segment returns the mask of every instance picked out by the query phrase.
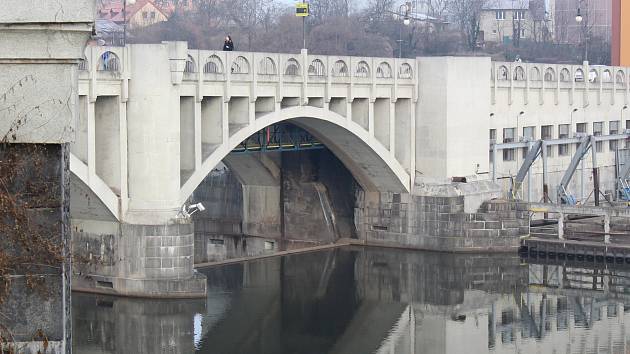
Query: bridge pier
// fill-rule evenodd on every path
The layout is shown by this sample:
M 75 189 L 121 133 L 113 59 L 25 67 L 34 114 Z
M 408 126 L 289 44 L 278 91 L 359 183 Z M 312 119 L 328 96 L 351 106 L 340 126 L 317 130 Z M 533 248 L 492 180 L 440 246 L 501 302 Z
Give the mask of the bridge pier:
M 73 283 L 73 289 L 77 291 L 139 297 L 166 298 L 189 298 L 206 297 L 206 280 L 204 276 L 193 271 L 194 236 L 193 223 L 187 222 L 158 225 L 143 225 L 106 221 L 73 219 L 72 224 L 73 249 L 86 258 L 86 262 L 75 267 Z

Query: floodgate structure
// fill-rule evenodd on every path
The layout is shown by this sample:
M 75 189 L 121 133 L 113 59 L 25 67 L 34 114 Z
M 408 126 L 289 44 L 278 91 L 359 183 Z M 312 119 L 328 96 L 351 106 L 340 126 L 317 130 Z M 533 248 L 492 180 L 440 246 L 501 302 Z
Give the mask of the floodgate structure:
M 442 57 L 403 59 L 283 54 L 209 51 L 190 49 L 185 42 L 164 42 L 160 44 L 135 44 L 124 47 L 89 47 L 79 65 L 78 121 L 70 154 L 73 248 L 97 262 L 76 270 L 74 289 L 124 295 L 171 297 L 202 296 L 205 292 L 206 280 L 193 270 L 196 263 L 271 253 L 281 250 L 336 242 L 341 238 L 353 238 L 367 244 L 446 251 L 510 251 L 519 248 L 519 238 L 529 233 L 529 210 L 525 202 L 505 201 L 508 180 L 517 173 L 532 142 L 545 139 L 545 172 L 539 159 L 513 194 L 526 201 L 540 201 L 543 193 L 543 174 L 550 190 L 557 187 L 579 141 L 576 131 L 603 140 L 596 143 L 602 190 L 616 189 L 615 158 L 624 146 L 626 121 L 622 118 L 629 100 L 628 68 L 491 62 L 487 57 Z M 585 175 L 565 186 L 576 195 L 593 184 Z M 206 209 L 189 216 L 185 209 L 201 201 Z

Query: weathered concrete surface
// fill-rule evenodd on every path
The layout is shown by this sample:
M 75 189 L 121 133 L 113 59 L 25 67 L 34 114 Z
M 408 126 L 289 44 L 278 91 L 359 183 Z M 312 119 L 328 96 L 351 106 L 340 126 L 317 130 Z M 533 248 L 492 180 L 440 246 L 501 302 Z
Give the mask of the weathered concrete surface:
M 282 165 L 283 187 L 284 238 L 286 242 L 298 241 L 320 243 L 332 243 L 341 237 L 350 238 L 355 236 L 353 219 L 354 191 L 358 187 L 351 174 L 337 158 L 329 151 L 308 151 L 287 153 L 283 156 Z
M 93 292 L 116 295 L 164 298 L 192 298 L 206 296 L 206 278 L 193 271 L 193 250 L 194 244 L 193 225 L 189 223 L 158 225 L 137 225 L 112 222 L 72 219 L 73 245 L 74 252 L 89 259 L 90 263 L 76 266 L 74 270 L 73 289 L 77 291 Z
M 355 217 L 360 239 L 372 244 L 419 249 L 453 252 L 515 251 L 519 248 L 520 236 L 529 235 L 529 219 L 527 204 L 500 200 L 492 201 L 490 196 L 497 193 L 490 183 L 483 182 L 479 185 L 475 182 L 471 183 L 445 185 L 439 188 L 423 188 L 424 195 L 395 194 L 387 193 L 359 193 Z M 477 207 L 471 212 L 466 209 L 468 197 L 468 208 Z
M 67 344 L 71 337 L 70 306 L 70 259 L 68 219 L 69 187 L 68 145 L 12 144 L 0 144 L 0 183 L 3 187 L 0 191 L 2 214 L 0 218 L 0 248 L 19 263 L 10 265 L 13 269 L 9 279 L 0 278 L 1 282 L 10 281 L 8 293 L 0 292 L 0 323 L 14 334 L 16 340 L 35 347 L 41 344 L 37 340 L 28 344 L 40 328 L 51 342 L 56 342 L 56 353 L 70 352 L 71 348 Z M 51 244 L 52 249 L 45 245 Z M 25 236 L 30 240 L 24 241 Z
M 194 192 L 190 202 L 202 202 L 207 210 L 194 215 L 195 229 L 195 262 L 200 263 L 267 254 L 282 250 L 332 243 L 339 239 L 356 237 L 354 222 L 354 190 L 358 187 L 351 174 L 331 152 L 323 150 L 296 153 L 231 155 L 226 158 L 226 166 L 213 171 Z
M 0 143 L 0 178 L 4 187 L 0 191 L 0 197 L 9 197 L 15 203 L 13 215 L 2 215 L 0 222 L 6 225 L 17 222 L 19 227 L 9 231 L 0 237 L 1 248 L 15 256 L 27 256 L 22 262 L 44 264 L 38 267 L 28 266 L 19 268 L 13 263 L 13 286 L 6 301 L 0 305 L 0 324 L 17 334 L 16 339 L 25 346 L 21 352 L 35 352 L 44 349 L 40 338 L 35 335 L 37 329 L 42 329 L 50 344 L 48 352 L 71 353 L 70 283 L 69 220 L 69 148 L 67 143 L 73 140 L 78 92 L 78 60 L 82 58 L 95 16 L 95 0 L 5 0 L 0 11 Z M 55 257 L 34 246 L 9 240 L 16 237 L 23 239 L 22 230 L 32 231 L 32 239 L 45 249 L 54 249 Z M 39 293 L 25 285 L 34 281 L 42 281 L 44 292 Z M 39 252 L 38 257 L 28 257 L 29 252 Z M 23 219 L 15 216 L 21 213 L 27 214 Z

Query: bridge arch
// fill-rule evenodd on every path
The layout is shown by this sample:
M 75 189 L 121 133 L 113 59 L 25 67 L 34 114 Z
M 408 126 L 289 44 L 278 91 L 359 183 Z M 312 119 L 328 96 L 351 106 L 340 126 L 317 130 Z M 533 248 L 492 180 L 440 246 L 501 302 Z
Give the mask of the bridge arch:
M 257 132 L 271 125 L 283 122 L 289 122 L 302 128 L 319 140 L 344 164 L 364 190 L 373 191 L 406 192 L 410 191 L 410 177 L 406 170 L 384 146 L 373 136 L 361 126 L 336 113 L 322 108 L 306 106 L 288 108 L 259 117 L 252 123 L 242 128 L 229 137 L 228 141 L 222 144 L 203 162 L 201 167 L 192 174 L 180 190 L 180 201 L 183 205 L 207 175 L 229 154 L 243 141 Z
M 100 56 L 98 64 L 97 71 L 114 72 L 121 72 L 121 67 L 120 60 L 116 54 L 110 51 L 106 51 Z
M 299 76 L 301 73 L 300 65 L 298 61 L 294 58 L 290 58 L 286 63 L 284 75 L 291 76 Z

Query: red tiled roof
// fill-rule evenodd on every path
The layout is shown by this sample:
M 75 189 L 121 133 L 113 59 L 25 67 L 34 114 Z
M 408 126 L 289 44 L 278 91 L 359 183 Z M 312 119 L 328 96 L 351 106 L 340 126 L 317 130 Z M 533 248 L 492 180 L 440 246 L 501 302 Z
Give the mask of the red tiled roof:
M 101 0 L 99 8 L 99 18 L 110 20 L 117 23 L 124 22 L 124 15 L 123 11 L 124 7 L 124 0 Z M 155 4 L 153 0 L 136 0 L 135 4 L 127 4 L 127 19 L 131 18 L 146 5 L 150 4 L 168 18 L 174 10 L 172 3 L 166 7 L 162 7 Z

